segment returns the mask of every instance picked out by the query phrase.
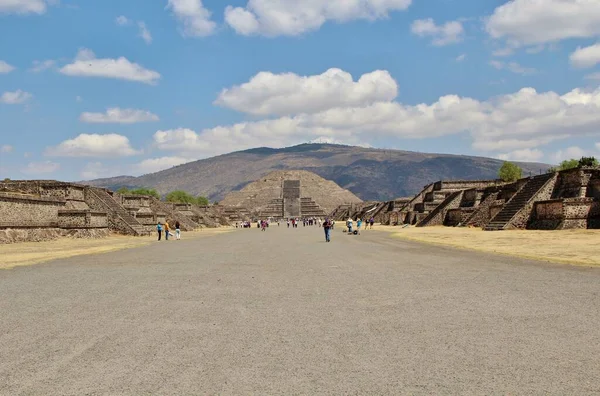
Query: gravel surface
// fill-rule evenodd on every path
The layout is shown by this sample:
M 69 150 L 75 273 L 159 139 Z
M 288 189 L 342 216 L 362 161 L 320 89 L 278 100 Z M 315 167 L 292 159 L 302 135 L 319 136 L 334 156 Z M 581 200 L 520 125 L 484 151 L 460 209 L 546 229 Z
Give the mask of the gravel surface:
M 563 266 L 461 251 L 395 240 L 384 233 L 365 231 L 361 236 L 349 236 L 336 229 L 331 243 L 325 243 L 322 230 L 316 227 L 289 229 L 283 226 L 262 232 L 255 228 L 201 239 L 161 242 L 145 247 L 99 255 L 83 256 L 0 272 L 0 395 L 55 395 L 312 394 L 600 394 L 600 269 Z

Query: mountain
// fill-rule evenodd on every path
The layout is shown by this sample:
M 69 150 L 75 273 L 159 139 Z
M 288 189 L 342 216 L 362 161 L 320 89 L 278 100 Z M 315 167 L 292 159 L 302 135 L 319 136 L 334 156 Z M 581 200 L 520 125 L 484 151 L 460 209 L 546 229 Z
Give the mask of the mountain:
M 262 147 L 195 161 L 158 172 L 137 177 L 123 176 L 89 181 L 84 183 L 116 190 L 120 187 L 152 187 L 162 194 L 181 189 L 196 195 L 206 196 L 213 201 L 220 201 L 228 192 L 239 190 L 248 184 L 275 170 L 307 170 L 334 182 L 365 200 L 389 200 L 399 197 L 415 195 L 425 184 L 442 179 L 464 180 L 495 179 L 503 161 L 491 158 L 442 154 L 435 154 L 383 149 L 377 149 L 331 144 L 302 144 L 296 146 L 278 149 Z M 534 163 L 518 163 L 523 169 L 524 176 L 546 170 L 550 165 Z

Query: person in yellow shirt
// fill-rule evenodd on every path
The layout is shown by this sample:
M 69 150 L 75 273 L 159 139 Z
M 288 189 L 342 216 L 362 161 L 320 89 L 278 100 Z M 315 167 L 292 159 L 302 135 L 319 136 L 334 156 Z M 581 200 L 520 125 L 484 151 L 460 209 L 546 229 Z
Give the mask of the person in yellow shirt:
M 170 227 L 168 223 L 168 221 L 165 221 L 164 227 L 165 233 L 165 240 L 169 240 Z

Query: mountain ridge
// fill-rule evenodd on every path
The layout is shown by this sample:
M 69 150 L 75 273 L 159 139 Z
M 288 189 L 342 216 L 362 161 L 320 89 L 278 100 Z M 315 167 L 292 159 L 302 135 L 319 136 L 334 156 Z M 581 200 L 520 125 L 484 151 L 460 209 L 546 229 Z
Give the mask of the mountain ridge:
M 306 143 L 290 147 L 280 148 L 259 147 L 190 162 L 157 172 L 135 177 L 123 175 L 109 178 L 91 180 L 83 183 L 114 189 L 124 186 L 156 188 L 159 193 L 164 194 L 177 189 L 185 190 L 195 195 L 203 195 L 214 201 L 221 200 L 229 191 L 235 191 L 275 170 L 307 170 L 336 183 L 342 187 L 351 191 L 363 200 L 388 200 L 403 196 L 410 196 L 420 191 L 423 186 L 431 182 L 443 179 L 485 180 L 495 178 L 503 161 L 493 158 L 452 154 L 425 153 L 391 149 L 370 148 L 322 143 Z M 547 169 L 550 165 L 538 163 L 516 163 L 523 168 L 523 175 L 536 174 Z

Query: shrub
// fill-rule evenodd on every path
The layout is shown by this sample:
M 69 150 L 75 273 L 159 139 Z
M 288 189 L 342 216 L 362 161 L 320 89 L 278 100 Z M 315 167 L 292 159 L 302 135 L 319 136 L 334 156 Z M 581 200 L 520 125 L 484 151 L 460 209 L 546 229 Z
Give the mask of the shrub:
M 501 167 L 498 173 L 499 178 L 506 182 L 514 182 L 522 177 L 522 169 L 515 164 L 511 162 L 505 161 Z

